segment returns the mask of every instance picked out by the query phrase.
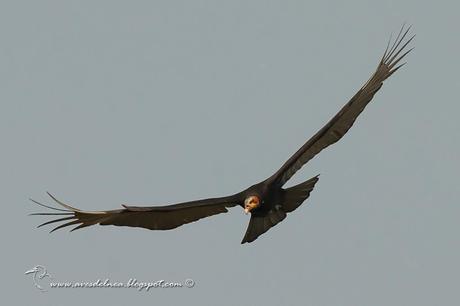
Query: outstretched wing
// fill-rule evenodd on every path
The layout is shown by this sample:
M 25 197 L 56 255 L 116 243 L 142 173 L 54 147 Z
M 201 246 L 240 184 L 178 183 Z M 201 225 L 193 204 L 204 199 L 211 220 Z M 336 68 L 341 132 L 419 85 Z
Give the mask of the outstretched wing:
M 338 113 L 320 130 L 310 139 L 273 175 L 267 180 L 278 186 L 282 186 L 306 163 L 325 148 L 341 139 L 351 127 L 359 115 L 364 109 L 367 104 L 371 101 L 374 95 L 381 87 L 384 81 L 405 64 L 398 64 L 412 49 L 403 52 L 406 47 L 416 35 L 412 36 L 404 42 L 409 31 L 410 27 L 405 30 L 403 26 L 391 48 L 389 43 L 379 64 L 376 70 L 369 80 L 364 85 Z
M 124 205 L 122 209 L 103 211 L 83 211 L 70 206 L 58 200 L 52 195 L 48 193 L 51 198 L 64 208 L 56 208 L 43 204 L 31 199 L 35 203 L 42 206 L 60 212 L 34 213 L 31 215 L 51 215 L 59 218 L 43 223 L 38 227 L 58 222 L 66 222 L 54 228 L 51 232 L 64 227 L 76 225 L 71 231 L 96 224 L 107 225 L 138 227 L 154 230 L 166 230 L 175 228 L 187 223 L 193 222 L 206 217 L 227 212 L 227 208 L 238 205 L 238 198 L 233 196 L 200 200 L 165 206 L 143 207 L 128 206 Z

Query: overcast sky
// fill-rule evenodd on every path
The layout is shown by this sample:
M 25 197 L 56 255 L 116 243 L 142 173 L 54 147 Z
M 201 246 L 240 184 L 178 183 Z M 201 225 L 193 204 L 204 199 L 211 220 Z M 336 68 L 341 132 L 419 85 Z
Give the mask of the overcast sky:
M 131 305 L 143 303 L 167 305 L 458 305 L 459 263 L 460 258 L 458 188 L 460 146 L 458 132 L 460 71 L 459 8 L 458 1 L 348 1 L 2 1 L 0 5 L 0 129 L 1 143 L 0 175 L 2 211 L 2 300 L 19 305 Z M 51 204 L 46 191 L 81 209 L 98 210 L 117 208 L 122 204 L 157 205 L 230 194 L 268 177 L 342 106 L 372 74 L 391 34 L 398 31 L 404 21 L 413 25 L 415 50 L 407 57 L 407 65 L 390 78 L 347 135 L 302 168 L 288 184 L 298 183 L 320 173 L 321 177 L 306 204 L 252 244 L 239 245 L 249 220 L 240 208 L 169 231 L 97 226 L 71 233 L 64 230 L 48 235 L 49 228 L 34 228 L 48 218 L 26 216 L 41 209 L 29 202 L 28 197 Z M 48 277 L 39 281 L 48 291 L 41 294 L 25 271 L 42 264 L 56 281 L 91 282 L 108 279 L 113 282 L 127 282 L 131 277 L 143 282 L 195 280 L 194 288 L 156 289 L 140 292 L 132 288 L 50 289 Z

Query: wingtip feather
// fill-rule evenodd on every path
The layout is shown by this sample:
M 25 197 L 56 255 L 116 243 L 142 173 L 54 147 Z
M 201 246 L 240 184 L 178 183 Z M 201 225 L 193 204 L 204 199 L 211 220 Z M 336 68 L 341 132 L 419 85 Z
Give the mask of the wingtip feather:
M 48 196 L 52 198 L 55 202 L 68 209 L 69 210 L 76 212 L 74 211 L 80 211 L 80 210 L 69 205 L 64 203 L 63 202 L 59 200 L 49 192 L 47 191 Z
M 51 230 L 50 233 L 51 233 L 59 229 L 72 225 L 77 224 L 81 222 L 80 220 L 73 220 L 75 221 L 68 222 L 58 226 Z

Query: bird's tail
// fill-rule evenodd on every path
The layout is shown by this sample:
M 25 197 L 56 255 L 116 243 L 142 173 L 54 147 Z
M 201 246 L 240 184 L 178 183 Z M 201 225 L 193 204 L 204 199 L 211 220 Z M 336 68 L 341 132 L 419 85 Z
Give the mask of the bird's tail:
M 318 175 L 304 182 L 292 187 L 285 189 L 283 208 L 286 213 L 294 211 L 297 208 L 308 198 L 316 183 L 319 179 L 319 175 Z

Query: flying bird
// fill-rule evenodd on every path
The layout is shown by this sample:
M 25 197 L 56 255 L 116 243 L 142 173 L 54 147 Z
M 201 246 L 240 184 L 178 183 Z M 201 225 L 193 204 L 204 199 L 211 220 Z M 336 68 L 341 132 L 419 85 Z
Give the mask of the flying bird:
M 32 199 L 30 200 L 55 212 L 37 213 L 32 215 L 51 215 L 57 218 L 39 225 L 39 227 L 58 222 L 66 222 L 54 228 L 51 232 L 64 227 L 76 225 L 71 231 L 96 224 L 137 227 L 153 230 L 169 230 L 203 218 L 227 212 L 230 207 L 240 206 L 246 213 L 251 215 L 248 227 L 241 243 L 249 243 L 255 240 L 261 235 L 285 219 L 287 215 L 297 209 L 309 196 L 320 176 L 316 176 L 304 182 L 289 188 L 283 188 L 290 178 L 305 164 L 324 149 L 342 138 L 352 126 L 357 118 L 376 93 L 382 86 L 384 81 L 406 63 L 399 63 L 412 49 L 405 49 L 415 36 L 408 37 L 409 29 L 403 26 L 392 44 L 390 39 L 383 55 L 373 75 L 328 123 L 315 134 L 296 152 L 270 177 L 238 193 L 228 196 L 198 200 L 163 206 L 142 207 L 125 205 L 120 209 L 101 211 L 86 211 L 75 208 L 59 200 L 49 193 L 47 194 L 63 208 L 58 208 L 46 205 Z

